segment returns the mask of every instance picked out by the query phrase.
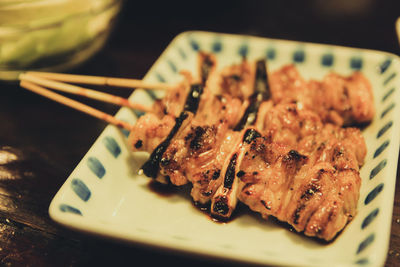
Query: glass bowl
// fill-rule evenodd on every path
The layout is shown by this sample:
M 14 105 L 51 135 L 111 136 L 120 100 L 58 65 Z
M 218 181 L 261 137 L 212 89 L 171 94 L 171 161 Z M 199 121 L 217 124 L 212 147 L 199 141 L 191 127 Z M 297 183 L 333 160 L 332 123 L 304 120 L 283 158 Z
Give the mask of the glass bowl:
M 62 71 L 75 66 L 85 61 L 102 48 L 110 33 L 122 5 L 123 0 L 88 0 L 84 1 L 78 0 L 0 0 L 0 80 L 16 80 L 19 73 L 27 70 Z

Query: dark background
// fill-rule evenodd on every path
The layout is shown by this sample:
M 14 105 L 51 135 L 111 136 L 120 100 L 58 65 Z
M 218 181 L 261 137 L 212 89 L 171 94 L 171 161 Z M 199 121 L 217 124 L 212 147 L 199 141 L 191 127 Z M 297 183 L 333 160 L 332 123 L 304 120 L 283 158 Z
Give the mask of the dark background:
M 0 84 L 0 152 L 9 151 L 19 156 L 18 160 L 9 164 L 0 163 L 0 265 L 19 266 L 87 266 L 93 265 L 110 266 L 120 265 L 153 266 L 157 265 L 192 266 L 219 266 L 225 263 L 199 259 L 100 239 L 67 230 L 55 224 L 49 219 L 47 211 L 50 201 L 59 188 L 105 127 L 105 123 L 26 91 L 13 84 Z M 248 34 L 264 37 L 331 44 L 380 50 L 400 54 L 399 45 L 395 29 L 395 22 L 400 13 L 400 1 L 390 0 L 284 1 L 275 0 L 229 1 L 126 1 L 122 14 L 110 39 L 102 51 L 89 61 L 73 71 L 74 73 L 141 78 L 147 71 L 174 37 L 181 32 L 189 30 L 201 30 L 228 33 Z M 400 226 L 397 222 L 400 218 L 400 189 L 397 185 L 390 248 L 388 255 L 387 266 L 400 266 Z M 100 104 L 83 100 L 109 113 L 115 113 L 119 108 L 106 104 Z M 127 94 L 121 90 L 121 95 Z

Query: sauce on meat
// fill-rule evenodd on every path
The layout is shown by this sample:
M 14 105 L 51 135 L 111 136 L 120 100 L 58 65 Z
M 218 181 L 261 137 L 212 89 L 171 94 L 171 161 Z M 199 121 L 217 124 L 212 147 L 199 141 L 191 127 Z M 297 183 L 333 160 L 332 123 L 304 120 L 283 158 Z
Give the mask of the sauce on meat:
M 175 186 L 187 185 L 191 187 L 191 194 L 194 205 L 214 221 L 225 222 L 240 216 L 242 207 L 260 214 L 263 219 L 270 217 L 307 236 L 328 240 L 332 240 L 356 214 L 361 181 L 358 170 L 363 164 L 366 153 L 366 144 L 359 129 L 343 127 L 371 120 L 374 114 L 372 91 L 368 81 L 359 72 L 345 77 L 331 72 L 321 81 L 307 81 L 301 77 L 294 65 L 285 66 L 268 75 L 265 60 L 254 62 L 243 61 L 239 64 L 226 67 L 220 72 L 215 72 L 215 57 L 203 55 L 198 79 L 201 83 L 193 83 L 196 79 L 189 78 L 180 95 L 178 104 L 170 103 L 176 112 L 150 120 L 151 113 L 147 122 L 142 118 L 139 130 L 141 134 L 132 143 L 133 150 L 152 151 L 150 158 L 142 167 L 144 174 L 157 180 L 164 177 Z M 153 180 L 148 187 L 162 195 L 173 195 L 177 187 L 161 186 Z M 157 136 L 157 143 L 148 144 L 149 136 Z
M 188 113 L 184 112 L 183 111 L 177 119 L 176 117 L 176 122 L 173 128 L 170 132 L 165 140 L 160 144 L 155 149 L 150 156 L 149 160 L 145 162 L 145 163 L 142 167 L 143 172 L 146 176 L 156 179 L 160 168 L 160 164 L 162 157 L 164 153 L 168 147 L 172 139 L 179 130 L 184 120 L 188 118 Z

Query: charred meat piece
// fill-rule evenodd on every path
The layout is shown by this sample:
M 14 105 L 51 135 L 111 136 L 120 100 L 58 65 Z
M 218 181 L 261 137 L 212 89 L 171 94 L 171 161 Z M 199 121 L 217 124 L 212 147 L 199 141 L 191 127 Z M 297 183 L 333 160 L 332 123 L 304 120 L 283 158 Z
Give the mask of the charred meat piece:
M 237 64 L 230 65 L 223 68 L 219 71 L 212 72 L 207 82 L 206 86 L 210 88 L 215 95 L 230 95 L 231 97 L 238 98 L 242 101 L 247 100 L 254 92 L 254 85 L 256 70 L 256 64 L 252 63 L 245 59 L 243 59 L 241 63 Z
M 150 152 L 154 150 L 165 138 L 169 133 L 173 127 L 175 123 L 175 119 L 173 116 L 167 115 L 160 119 L 155 115 L 151 113 L 147 113 L 139 118 L 133 128 L 128 138 L 128 142 L 131 146 L 132 151 L 145 151 Z
M 249 98 L 249 104 L 244 113 L 241 119 L 238 123 L 233 129 L 238 131 L 249 125 L 253 125 L 256 121 L 259 108 L 263 101 L 267 101 L 270 97 L 270 91 L 268 82 L 266 62 L 265 60 L 260 60 L 256 62 L 256 66 L 254 86 L 254 90 L 253 94 Z
M 313 80 L 308 82 L 302 77 L 294 65 L 287 65 L 276 71 L 270 75 L 271 91 L 272 98 L 275 104 L 282 103 L 297 103 L 302 107 L 306 109 L 312 110 L 319 114 L 324 122 L 328 122 L 336 124 L 340 126 L 345 125 L 363 124 L 371 121 L 375 113 L 373 101 L 372 87 L 368 80 L 360 73 L 356 72 L 347 77 L 332 73 L 327 74 L 321 82 Z
M 216 60 L 214 55 L 202 52 L 200 52 L 198 64 L 199 68 L 199 79 L 196 79 L 189 71 L 182 71 L 181 73 L 184 78 L 182 82 L 178 84 L 174 90 L 167 91 L 165 95 L 162 99 L 157 100 L 153 106 L 154 112 L 160 118 L 168 114 L 177 117 L 179 116 L 180 112 L 184 110 L 191 111 L 190 109 L 198 109 L 198 103 L 195 99 L 201 96 L 209 76 L 216 70 Z M 192 105 L 196 103 L 197 105 Z
M 223 165 L 229 153 L 231 153 L 232 148 L 237 141 L 236 141 L 239 136 L 237 132 L 228 131 L 227 129 L 220 129 L 215 138 L 215 144 L 212 149 L 201 154 L 200 160 L 193 161 L 193 164 L 191 165 L 192 173 L 191 181 L 193 186 L 191 192 L 191 196 L 196 203 L 204 206 L 209 203 L 223 182 L 222 171 Z M 225 130 L 225 134 L 221 133 Z
M 182 112 L 180 116 L 175 120 L 175 124 L 165 139 L 154 149 L 149 158 L 142 167 L 143 173 L 147 176 L 158 180 L 165 183 L 167 181 L 162 177 L 160 177 L 159 172 L 160 164 L 162 160 L 162 156 L 169 146 L 172 140 L 177 136 L 179 136 L 179 133 L 185 130 L 187 125 L 189 124 L 193 117 L 193 114 L 189 112 Z
M 199 68 L 198 72 L 200 75 L 200 81 L 203 86 L 206 86 L 206 83 L 209 77 L 216 69 L 217 62 L 215 56 L 215 55 L 209 53 L 201 52 L 203 51 L 199 52 L 199 65 L 198 63 Z
M 228 95 L 221 95 L 215 96 L 211 91 L 206 88 L 201 97 L 195 120 L 202 124 L 212 125 L 220 123 L 225 120 L 228 123 L 229 129 L 235 126 L 244 112 L 246 104 L 241 101 L 237 98 L 232 97 Z
M 220 72 L 216 71 L 216 57 L 200 52 L 199 79 L 195 79 L 188 73 L 184 74 L 186 79 L 176 90 L 168 92 L 165 100 L 155 102 L 155 114 L 146 114 L 139 118 L 133 134 L 129 137 L 133 150 L 152 152 L 149 161 L 142 167 L 146 174 L 162 182 L 170 182 L 176 185 L 192 184 L 191 194 L 194 202 L 203 205 L 211 204 L 210 211 L 213 217 L 226 220 L 234 211 L 237 201 L 241 201 L 266 218 L 273 216 L 292 225 L 294 229 L 307 235 L 329 240 L 333 239 L 355 215 L 359 194 L 360 183 L 359 168 L 363 164 L 366 153 L 365 142 L 358 128 L 343 128 L 339 126 L 369 122 L 374 115 L 371 86 L 362 74 L 358 73 L 346 77 L 330 73 L 321 82 L 304 80 L 294 66 L 288 65 L 273 73 L 268 78 L 264 60 L 251 65 L 245 58 L 240 64 L 226 67 Z
M 238 177 L 244 175 L 240 169 L 245 153 L 246 147 L 255 139 L 261 136 L 259 132 L 253 128 L 249 128 L 242 131 L 231 152 L 225 160 L 221 170 L 221 176 L 222 182 L 212 198 L 210 211 L 212 216 L 217 219 L 224 221 L 230 218 L 236 207 L 238 201 L 237 197 L 238 193 Z
M 183 76 L 184 78 L 182 82 L 177 85 L 173 90 L 166 91 L 162 99 L 158 99 L 154 102 L 153 107 L 154 113 L 157 117 L 161 118 L 164 116 L 169 115 L 174 117 L 178 117 L 183 110 L 189 93 L 191 89 L 191 85 L 194 84 L 194 79 L 190 73 L 184 71 Z
M 290 103 L 288 104 L 278 104 L 273 107 L 268 103 L 263 103 L 261 110 L 264 116 L 259 116 L 256 122 L 257 129 L 259 129 L 270 141 L 284 144 L 296 149 L 300 140 L 306 137 L 311 137 L 318 133 L 323 127 L 323 123 L 318 115 L 310 110 L 300 109 L 297 104 Z
M 222 170 L 222 176 L 223 182 L 213 197 L 211 203 L 211 215 L 216 218 L 224 220 L 229 219 L 237 204 L 237 196 L 238 182 L 236 177 L 240 170 L 239 168 L 243 160 L 245 147 L 249 145 L 253 139 L 261 135 L 254 129 L 250 128 L 243 130 L 246 127 L 255 124 L 260 105 L 270 97 L 270 93 L 267 74 L 266 62 L 264 59 L 256 62 L 255 75 L 253 89 L 254 87 L 253 93 L 249 99 L 249 103 L 242 117 L 233 130 L 236 131 L 241 131 L 240 138 L 234 146 L 230 155 L 225 160 Z
M 240 188 L 239 199 L 253 210 L 260 213 L 264 217 L 273 216 L 292 225 L 296 230 L 310 236 L 314 236 L 327 240 L 333 239 L 355 215 L 358 200 L 361 181 L 359 173 L 359 162 L 357 158 L 358 150 L 364 150 L 366 143 L 362 144 L 364 148 L 358 149 L 345 139 L 341 138 L 346 135 L 355 135 L 351 138 L 357 139 L 358 132 L 336 133 L 347 130 L 336 127 L 336 132 L 331 129 L 323 130 L 324 133 L 315 135 L 315 143 L 312 149 L 299 146 L 299 150 L 294 150 L 289 146 L 282 143 L 272 142 L 269 138 L 263 137 L 258 138 L 252 142 L 240 167 L 244 174 L 240 179 Z
M 199 84 L 193 84 L 190 86 L 190 90 L 186 98 L 185 104 L 183 110 L 186 111 L 196 114 L 197 111 L 199 106 L 201 96 L 203 93 L 204 89 L 203 85 Z
M 167 178 L 163 178 L 159 173 L 160 165 L 163 159 L 163 155 L 170 146 L 173 139 L 177 139 L 179 137 L 179 133 L 184 132 L 187 126 L 193 118 L 194 115 L 197 111 L 199 104 L 201 95 L 203 92 L 203 86 L 199 84 L 193 84 L 186 99 L 183 111 L 181 113 L 176 119 L 174 126 L 166 137 L 152 152 L 149 159 L 142 167 L 143 172 L 147 177 L 157 178 L 161 181 L 165 182 Z
M 170 144 L 168 148 L 162 156 L 161 163 L 161 174 L 169 177 L 172 183 L 176 185 L 182 185 L 188 182 L 188 178 L 190 180 L 194 170 L 190 167 L 194 165 L 199 166 L 204 165 L 204 155 L 212 153 L 212 149 L 216 146 L 216 137 L 218 129 L 213 126 L 196 126 L 192 125 L 172 142 Z
M 338 119 L 338 125 L 346 125 L 367 123 L 371 121 L 375 113 L 373 101 L 372 87 L 367 79 L 360 72 L 356 72 L 349 76 L 345 77 L 334 73 L 327 74 L 317 88 L 314 103 L 317 104 L 317 99 L 324 98 L 323 105 L 317 105 L 318 108 L 317 112 L 322 114 L 322 118 L 327 118 L 328 121 L 336 122 Z M 340 118 L 336 119 L 338 115 Z
M 173 139 L 160 160 L 160 174 L 169 177 L 172 184 L 181 185 L 191 181 L 193 185 L 191 194 L 195 203 L 206 204 L 211 200 L 211 214 L 220 219 L 228 219 L 234 209 L 238 198 L 252 209 L 267 217 L 271 215 L 289 223 L 298 231 L 305 231 L 306 224 L 301 224 L 304 211 L 310 211 L 306 203 L 315 203 L 307 201 L 321 186 L 313 182 L 316 178 L 319 169 L 312 169 L 315 165 L 328 171 L 324 177 L 328 175 L 342 185 L 340 189 L 342 197 L 343 211 L 347 217 L 341 216 L 334 229 L 342 227 L 354 216 L 360 182 L 358 171 L 363 162 L 366 150 L 363 138 L 359 130 L 354 128 L 341 128 L 332 124 L 324 125 L 316 114 L 307 110 L 299 110 L 295 104 L 283 104 L 270 107 L 262 125 L 264 129 L 236 132 L 229 129 L 226 122 L 212 126 L 191 124 Z M 286 207 L 289 203 L 303 203 L 291 212 L 291 218 L 276 211 Z M 293 191 L 309 192 L 303 196 L 292 197 Z M 305 234 L 327 239 L 326 234 L 311 234 L 309 229 Z M 313 223 L 312 229 L 322 228 L 322 223 Z M 329 187 L 339 186 L 336 182 Z M 311 184 L 306 190 L 306 184 Z
M 154 149 L 148 162 L 146 162 L 142 169 L 147 176 L 155 178 L 159 176 L 153 173 L 160 171 L 160 166 L 154 166 L 162 163 L 163 170 L 161 174 L 173 180 L 176 185 L 181 185 L 187 182 L 186 176 L 188 175 L 188 171 L 178 170 L 179 164 L 176 163 L 187 156 L 186 150 L 180 148 L 184 148 L 184 141 L 175 132 L 185 132 L 185 128 L 181 127 L 182 121 L 181 116 L 187 112 L 194 114 L 195 118 L 193 125 L 196 125 L 196 121 L 200 121 L 209 125 L 215 125 L 215 123 L 222 123 L 227 122 L 228 126 L 234 125 L 237 121 L 238 111 L 243 110 L 243 104 L 238 100 L 222 96 L 215 96 L 211 90 L 206 90 L 206 94 L 203 94 L 205 90 L 202 84 L 191 84 L 183 106 L 183 111 L 176 121 L 175 125 L 167 136 L 165 140 L 158 144 Z M 206 54 L 202 53 L 200 57 L 201 68 L 200 69 L 200 76 L 205 79 L 209 76 L 214 64 L 210 57 Z M 135 144 L 135 148 L 139 147 L 143 147 L 143 149 L 150 148 L 150 146 L 142 146 L 144 140 L 136 137 L 130 137 L 131 141 Z M 262 71 L 266 72 L 265 63 L 260 65 L 261 71 L 258 71 L 257 80 L 265 79 L 266 73 L 262 76 Z M 265 88 L 261 88 L 260 81 L 257 85 L 260 92 L 265 94 Z M 189 154 L 192 156 L 192 146 Z M 216 113 L 209 113 L 214 109 Z M 144 122 L 138 125 L 147 125 Z M 141 132 L 147 132 L 143 128 Z M 140 145 L 136 146 L 138 140 Z M 146 122 L 146 118 L 141 121 Z M 195 129 L 204 129 L 198 127 Z M 201 83 L 205 84 L 205 80 Z M 165 152 L 166 156 L 162 156 Z M 155 104 L 160 106 L 160 103 Z M 195 135 L 199 135 L 197 132 Z M 229 101 L 232 103 L 227 103 Z
M 202 205 L 206 204 L 215 193 L 221 182 L 220 175 L 222 166 L 226 157 L 225 155 L 230 152 L 233 143 L 237 138 L 235 133 L 228 133 L 227 122 L 214 126 L 193 126 L 188 127 L 189 130 L 173 141 L 163 155 L 160 173 L 164 175 L 168 176 L 173 184 L 180 185 L 189 181 L 193 184 L 192 195 L 194 202 Z

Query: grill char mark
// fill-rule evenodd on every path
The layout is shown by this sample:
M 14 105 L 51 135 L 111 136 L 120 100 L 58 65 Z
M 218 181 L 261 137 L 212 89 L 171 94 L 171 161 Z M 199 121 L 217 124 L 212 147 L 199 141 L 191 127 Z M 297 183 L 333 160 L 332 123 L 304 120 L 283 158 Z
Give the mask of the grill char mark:
M 291 150 L 283 157 L 282 161 L 285 165 L 286 171 L 287 171 L 289 175 L 293 175 L 298 172 L 303 165 L 307 163 L 308 159 L 308 157 L 299 153 L 299 152 L 295 150 Z
M 194 136 L 190 143 L 189 147 L 194 150 L 196 150 L 200 149 L 202 144 L 201 145 L 202 137 L 205 133 L 206 132 L 204 128 L 199 126 L 195 128 L 194 132 Z
M 220 169 L 216 169 L 218 170 L 215 170 L 212 176 L 212 179 L 215 180 L 219 178 L 221 170 Z
M 261 137 L 261 134 L 257 131 L 254 129 L 247 129 L 243 137 L 242 142 L 245 143 L 249 144 L 255 140 L 257 138 Z
M 150 156 L 149 160 L 145 162 L 143 166 L 142 167 L 143 173 L 147 176 L 155 179 L 156 178 L 160 168 L 160 163 L 162 159 L 162 157 L 164 153 L 167 149 L 171 141 L 176 134 L 179 130 L 182 125 L 182 123 L 189 117 L 188 113 L 184 112 L 183 111 L 177 119 L 176 117 L 176 122 L 174 126 L 164 141 L 159 144 L 154 150 Z
M 235 173 L 237 161 L 238 154 L 236 153 L 234 154 L 233 154 L 230 160 L 224 179 L 224 187 L 230 189 L 232 188 L 232 185 L 235 178 Z
M 203 60 L 201 66 L 200 65 L 201 77 L 201 82 L 203 86 L 205 85 L 210 73 L 211 73 L 212 68 L 215 66 L 215 63 L 212 58 L 209 54 L 203 53 L 202 56 L 203 56 Z
M 252 125 L 256 120 L 259 107 L 262 102 L 270 98 L 270 89 L 268 81 L 267 69 L 266 65 L 266 61 L 267 60 L 263 59 L 256 62 L 256 68 L 254 88 L 254 93 L 250 96 L 249 101 L 250 102 L 244 114 L 240 120 L 234 128 L 235 131 L 239 131 L 248 125 Z
M 320 186 L 318 182 L 322 177 L 323 174 L 327 172 L 325 169 L 320 169 L 317 174 L 316 178 L 312 180 L 312 182 L 308 184 L 307 188 L 304 190 L 298 201 L 298 204 L 296 209 L 292 216 L 293 221 L 294 225 L 299 223 L 299 219 L 301 215 L 301 212 L 304 211 L 306 207 L 308 202 L 314 197 L 316 193 L 320 192 Z
M 192 114 L 196 114 L 199 105 L 200 99 L 200 98 L 204 90 L 204 89 L 203 85 L 199 84 L 192 84 L 190 90 L 190 91 L 186 99 L 185 105 L 184 107 L 184 111 L 188 111 L 194 113 Z
M 224 215 L 228 214 L 229 210 L 228 199 L 224 196 L 222 196 L 217 199 L 213 207 L 214 214 L 212 215 L 216 216 L 220 215 Z

